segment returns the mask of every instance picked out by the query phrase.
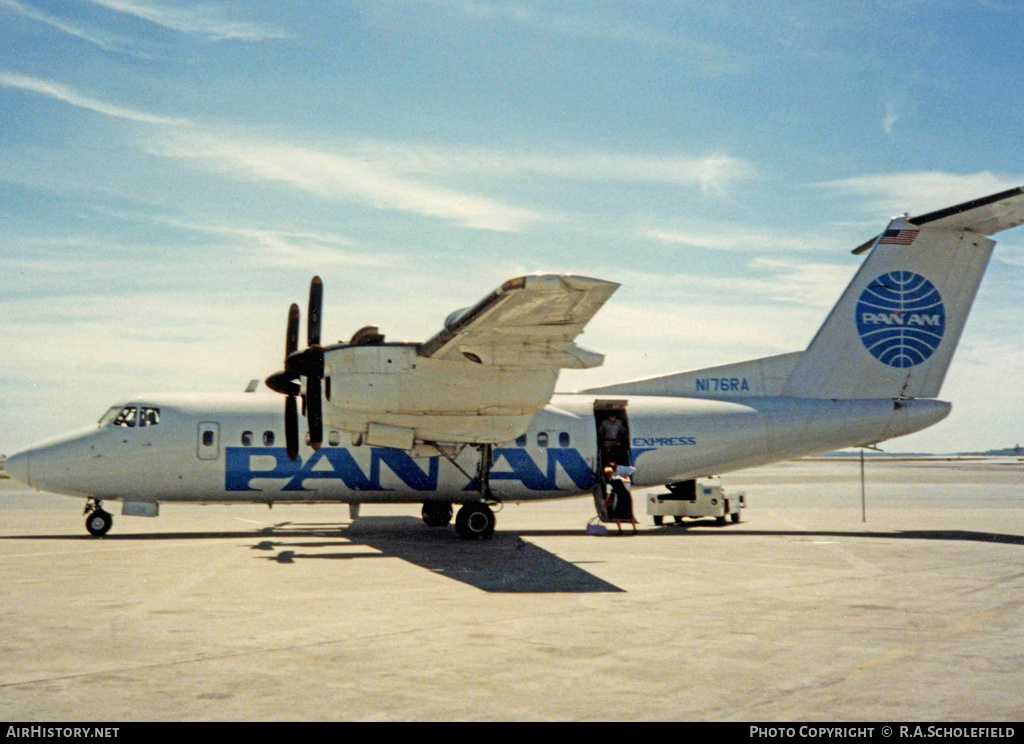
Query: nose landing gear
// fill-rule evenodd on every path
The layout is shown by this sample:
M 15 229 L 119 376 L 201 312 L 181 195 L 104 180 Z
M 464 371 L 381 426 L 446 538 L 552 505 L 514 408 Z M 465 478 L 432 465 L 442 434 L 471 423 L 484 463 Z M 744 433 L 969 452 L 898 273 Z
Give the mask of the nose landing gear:
M 110 529 L 112 525 L 113 519 L 111 514 L 102 509 L 102 502 L 97 499 L 90 499 L 87 503 L 83 513 L 86 515 L 85 526 L 88 532 L 95 537 L 100 537 L 106 534 Z

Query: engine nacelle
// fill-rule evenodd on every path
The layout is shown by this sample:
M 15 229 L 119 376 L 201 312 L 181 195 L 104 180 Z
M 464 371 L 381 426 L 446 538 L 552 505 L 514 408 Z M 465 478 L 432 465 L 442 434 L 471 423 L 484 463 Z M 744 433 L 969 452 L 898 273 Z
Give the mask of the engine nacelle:
M 554 391 L 558 370 L 512 368 L 475 363 L 470 360 L 435 359 L 418 355 L 416 344 L 381 344 L 377 345 L 328 347 L 325 351 L 325 391 L 324 426 L 364 435 L 369 443 L 410 449 L 418 441 L 444 442 L 497 443 L 514 439 L 525 431 L 532 417 L 546 405 Z

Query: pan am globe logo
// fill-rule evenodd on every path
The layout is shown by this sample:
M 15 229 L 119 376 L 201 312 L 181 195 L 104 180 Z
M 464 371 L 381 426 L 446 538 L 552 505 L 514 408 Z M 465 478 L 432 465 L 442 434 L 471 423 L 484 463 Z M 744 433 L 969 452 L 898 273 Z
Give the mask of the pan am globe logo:
M 909 271 L 893 271 L 880 276 L 868 284 L 861 294 L 856 309 L 856 326 L 861 339 L 868 351 L 882 363 L 895 368 L 913 367 L 927 360 L 940 344 L 945 330 L 945 311 L 941 296 L 935 286 L 925 277 Z

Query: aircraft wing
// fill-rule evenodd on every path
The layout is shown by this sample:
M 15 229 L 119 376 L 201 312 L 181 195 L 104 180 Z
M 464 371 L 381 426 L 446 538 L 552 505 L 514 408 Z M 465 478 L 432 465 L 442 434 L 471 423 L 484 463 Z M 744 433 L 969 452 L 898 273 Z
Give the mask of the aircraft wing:
M 1018 187 L 985 197 L 915 217 L 907 217 L 906 221 L 913 226 L 947 230 L 964 230 L 987 236 L 1024 224 L 1024 187 Z M 879 235 L 851 251 L 855 254 L 862 254 L 872 247 Z
M 419 355 L 439 359 L 468 361 L 486 365 L 523 369 L 590 368 L 603 364 L 603 355 L 580 348 L 573 341 L 587 323 L 620 285 L 613 282 L 575 275 L 532 275 L 509 280 L 474 306 L 457 311 L 446 318 L 444 329 L 419 347 Z

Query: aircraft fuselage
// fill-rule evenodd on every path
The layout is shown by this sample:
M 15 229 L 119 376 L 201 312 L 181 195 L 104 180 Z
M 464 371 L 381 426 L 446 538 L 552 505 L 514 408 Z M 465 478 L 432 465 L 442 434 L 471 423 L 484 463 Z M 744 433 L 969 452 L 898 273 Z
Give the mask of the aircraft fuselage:
M 430 445 L 419 445 L 412 451 L 358 444 L 349 433 L 327 430 L 323 447 L 317 451 L 303 445 L 296 460 L 287 459 L 279 395 L 233 394 L 144 396 L 122 405 L 135 410 L 130 426 L 110 420 L 13 455 L 5 464 L 11 474 L 37 489 L 88 498 L 146 502 L 371 503 L 469 502 L 479 499 L 480 448 L 446 448 L 447 458 Z M 643 396 L 613 397 L 589 394 L 559 394 L 534 419 L 524 437 L 493 447 L 489 481 L 494 500 L 517 502 L 588 494 L 595 483 L 599 452 L 595 407 L 614 405 L 627 416 L 629 457 L 636 469 L 635 486 L 661 485 L 886 439 L 923 429 L 947 416 L 950 404 L 935 400 L 826 400 L 772 397 L 713 399 Z M 155 412 L 156 421 L 143 426 L 144 412 Z

